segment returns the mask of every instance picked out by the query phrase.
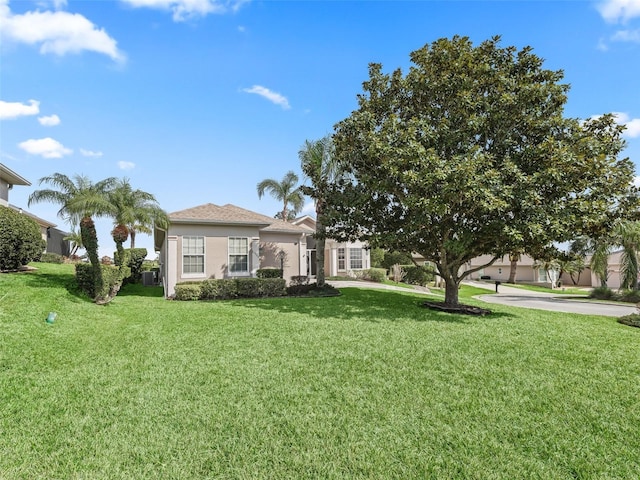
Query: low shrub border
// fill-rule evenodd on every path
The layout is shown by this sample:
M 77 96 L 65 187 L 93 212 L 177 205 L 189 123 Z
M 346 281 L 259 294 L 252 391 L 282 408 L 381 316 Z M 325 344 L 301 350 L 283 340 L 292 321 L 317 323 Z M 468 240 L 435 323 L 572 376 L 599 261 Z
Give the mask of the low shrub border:
M 238 278 L 234 279 L 210 279 L 199 282 L 187 282 L 177 284 L 175 288 L 175 300 L 223 300 L 237 298 L 259 298 L 285 296 L 287 293 L 285 280 L 281 278 Z

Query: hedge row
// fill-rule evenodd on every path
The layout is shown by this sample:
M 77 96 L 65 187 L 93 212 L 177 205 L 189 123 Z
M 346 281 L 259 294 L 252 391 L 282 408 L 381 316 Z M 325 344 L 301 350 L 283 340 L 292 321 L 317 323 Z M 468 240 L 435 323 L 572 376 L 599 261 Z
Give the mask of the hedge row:
M 283 272 L 281 269 L 273 268 L 262 268 L 257 270 L 256 274 L 257 278 L 283 278 Z
M 188 282 L 175 285 L 175 300 L 220 300 L 238 298 L 247 298 L 270 297 L 285 296 L 287 293 L 285 280 L 281 278 L 238 278 L 234 279 L 211 279 L 200 282 Z

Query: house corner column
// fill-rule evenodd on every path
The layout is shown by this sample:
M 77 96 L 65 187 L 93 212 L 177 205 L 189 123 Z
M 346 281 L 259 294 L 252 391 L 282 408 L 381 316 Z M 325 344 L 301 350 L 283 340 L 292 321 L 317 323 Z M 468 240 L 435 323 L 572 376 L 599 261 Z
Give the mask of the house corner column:
M 337 249 L 335 245 L 332 245 L 330 251 L 330 269 L 329 276 L 336 276 L 338 275 L 338 271 L 337 264 L 338 266 L 337 253 Z
M 165 296 L 167 297 L 175 295 L 175 286 L 177 282 L 177 272 L 180 267 L 180 264 L 177 259 L 177 236 L 167 236 L 167 247 L 166 270 L 165 268 L 166 276 L 166 287 Z
M 259 255 L 260 241 L 259 237 L 255 237 L 251 239 L 250 258 L 250 269 L 251 277 L 256 277 L 257 271 L 260 267 L 260 260 Z
M 298 243 L 299 249 L 298 248 L 299 265 L 299 269 L 298 275 L 303 276 L 307 276 L 307 256 L 306 235 L 301 233 L 300 239 Z

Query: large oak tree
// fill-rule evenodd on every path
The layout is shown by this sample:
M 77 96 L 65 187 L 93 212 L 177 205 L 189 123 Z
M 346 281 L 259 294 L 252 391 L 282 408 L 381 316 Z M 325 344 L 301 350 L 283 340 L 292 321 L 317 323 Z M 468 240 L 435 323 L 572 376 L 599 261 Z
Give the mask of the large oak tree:
M 490 263 L 510 252 L 521 251 L 538 257 L 556 242 L 566 241 L 581 233 L 596 235 L 611 227 L 626 200 L 632 193 L 633 163 L 618 157 L 625 144 L 611 114 L 585 121 L 564 117 L 569 85 L 561 83 L 564 72 L 543 69 L 543 61 L 529 48 L 501 47 L 498 36 L 474 46 L 468 38 L 459 36 L 430 43 L 410 54 L 412 65 L 405 76 L 400 69 L 385 75 L 380 64 L 371 64 L 357 110 L 334 127 L 335 158 L 348 175 L 327 190 L 325 221 L 333 238 L 361 238 L 388 250 L 413 251 L 434 263 L 446 286 L 446 304 L 457 305 L 459 283 L 470 273 L 469 260 L 484 254 L 492 255 Z

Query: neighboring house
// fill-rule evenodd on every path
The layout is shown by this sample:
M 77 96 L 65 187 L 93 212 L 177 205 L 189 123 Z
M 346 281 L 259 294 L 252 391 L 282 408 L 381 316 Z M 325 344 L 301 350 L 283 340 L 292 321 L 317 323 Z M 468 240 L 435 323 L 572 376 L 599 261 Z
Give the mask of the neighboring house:
M 180 282 L 219 278 L 255 277 L 259 268 L 283 268 L 283 276 L 289 282 L 294 276 L 315 276 L 315 242 L 312 236 L 315 231 L 315 221 L 310 217 L 303 217 L 291 223 L 276 219 L 229 204 L 220 206 L 209 203 L 169 214 L 169 226 L 165 229 L 155 227 L 154 232 L 154 246 L 159 255 L 160 271 L 159 278 L 162 283 L 166 298 L 175 294 L 175 285 Z M 328 271 L 347 273 L 349 269 L 366 269 L 370 265 L 368 252 L 359 244 L 344 245 L 328 240 L 326 250 Z
M 46 247 L 45 251 L 48 253 L 55 253 L 66 256 L 70 255 L 70 242 L 63 238 L 69 234 L 56 228 L 56 224 L 50 222 L 23 210 L 22 208 L 9 204 L 9 191 L 16 185 L 27 186 L 31 186 L 30 182 L 4 165 L 0 163 L 0 205 L 12 208 L 19 212 L 28 216 L 38 223 L 40 227 L 42 237 L 46 242 Z
M 335 276 L 350 276 L 354 271 L 370 269 L 371 265 L 370 256 L 370 251 L 365 243 L 359 241 L 351 242 L 338 242 L 332 239 L 326 239 L 325 244 L 325 275 L 330 277 Z M 307 240 L 307 245 L 308 253 L 307 257 L 308 263 L 308 271 L 310 276 L 316 276 L 316 243 L 314 238 L 310 237 Z M 304 216 L 294 220 L 292 223 L 303 227 L 309 229 L 309 236 L 316 232 L 316 220 L 309 216 Z
M 30 182 L 4 165 L 0 163 L 0 205 L 7 206 L 9 205 L 9 191 L 16 185 L 31 186 Z

